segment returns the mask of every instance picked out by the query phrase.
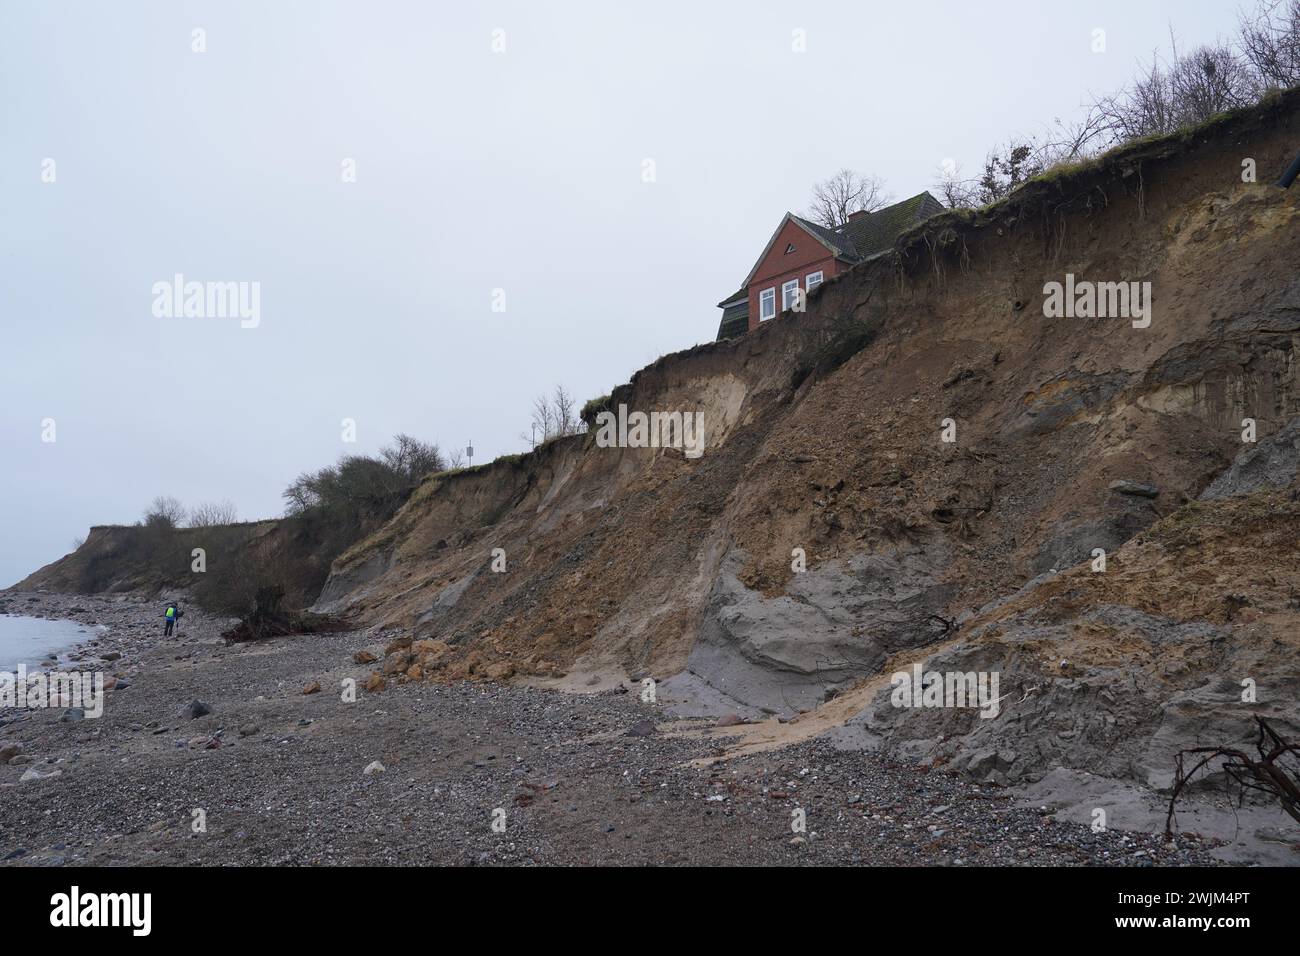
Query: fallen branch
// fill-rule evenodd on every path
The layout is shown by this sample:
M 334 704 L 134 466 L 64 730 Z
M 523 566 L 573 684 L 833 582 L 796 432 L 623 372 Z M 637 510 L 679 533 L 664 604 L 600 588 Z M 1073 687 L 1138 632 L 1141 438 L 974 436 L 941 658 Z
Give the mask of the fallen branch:
M 1190 748 L 1179 752 L 1176 758 L 1176 772 L 1166 823 L 1165 839 L 1172 839 L 1176 802 L 1195 774 L 1218 758 L 1226 760 L 1222 767 L 1230 784 L 1234 782 L 1239 786 L 1239 807 L 1243 801 L 1247 790 L 1259 791 L 1275 798 L 1286 813 L 1300 824 L 1300 770 L 1282 765 L 1281 759 L 1287 755 L 1300 760 L 1300 745 L 1287 742 L 1262 717 L 1256 716 L 1258 735 L 1255 746 L 1259 758 L 1253 758 L 1241 750 L 1225 747 Z M 1185 770 L 1185 757 L 1199 755 L 1200 759 L 1189 770 Z

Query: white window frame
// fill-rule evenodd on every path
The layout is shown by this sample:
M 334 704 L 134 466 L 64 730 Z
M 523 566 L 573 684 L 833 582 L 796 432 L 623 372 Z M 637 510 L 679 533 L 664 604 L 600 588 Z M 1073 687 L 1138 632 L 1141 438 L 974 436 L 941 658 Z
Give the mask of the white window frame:
M 765 321 L 773 318 L 776 314 L 776 291 L 775 287 L 771 287 L 760 292 L 759 299 L 759 321 Z M 765 306 L 770 306 L 770 313 L 766 310 Z
M 819 271 L 806 275 L 805 288 L 809 294 L 817 286 L 823 282 L 823 271 Z
M 788 311 L 794 306 L 798 299 L 797 294 L 799 290 L 800 286 L 798 278 L 782 283 L 782 311 Z

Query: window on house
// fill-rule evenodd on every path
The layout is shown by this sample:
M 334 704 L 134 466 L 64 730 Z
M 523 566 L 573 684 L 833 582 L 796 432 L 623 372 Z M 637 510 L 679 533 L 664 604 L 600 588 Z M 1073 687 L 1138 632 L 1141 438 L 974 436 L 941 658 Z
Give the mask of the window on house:
M 760 292 L 759 311 L 759 317 L 760 321 L 768 320 L 774 317 L 775 313 L 775 288 L 770 288 Z
M 799 287 L 799 281 L 796 279 L 783 283 L 782 288 L 782 310 L 789 310 L 795 303 Z
M 818 271 L 807 275 L 805 285 L 806 291 L 810 293 L 816 286 L 821 284 L 823 280 L 823 271 Z

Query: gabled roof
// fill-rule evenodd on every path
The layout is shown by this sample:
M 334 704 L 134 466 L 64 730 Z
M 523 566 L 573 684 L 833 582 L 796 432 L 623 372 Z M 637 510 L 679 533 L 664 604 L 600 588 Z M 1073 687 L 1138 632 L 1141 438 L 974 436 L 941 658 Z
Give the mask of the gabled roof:
M 804 229 L 811 236 L 826 247 L 833 254 L 839 256 L 844 255 L 845 242 L 832 231 L 787 212 L 783 217 L 771 236 L 742 284 L 743 289 L 747 289 L 757 270 L 773 246 L 778 236 L 787 222 L 793 222 Z
M 826 246 L 838 256 L 851 260 L 856 256 L 852 241 L 840 232 L 796 216 L 790 217 Z

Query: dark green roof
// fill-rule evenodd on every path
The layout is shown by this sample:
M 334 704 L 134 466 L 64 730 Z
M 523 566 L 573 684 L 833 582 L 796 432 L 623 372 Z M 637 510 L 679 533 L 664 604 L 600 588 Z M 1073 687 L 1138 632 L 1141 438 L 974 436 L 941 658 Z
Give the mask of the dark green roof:
M 836 231 L 849 242 L 857 260 L 867 259 L 891 249 L 898 236 L 911 227 L 945 210 L 942 204 L 926 191 L 898 203 L 852 219 Z

